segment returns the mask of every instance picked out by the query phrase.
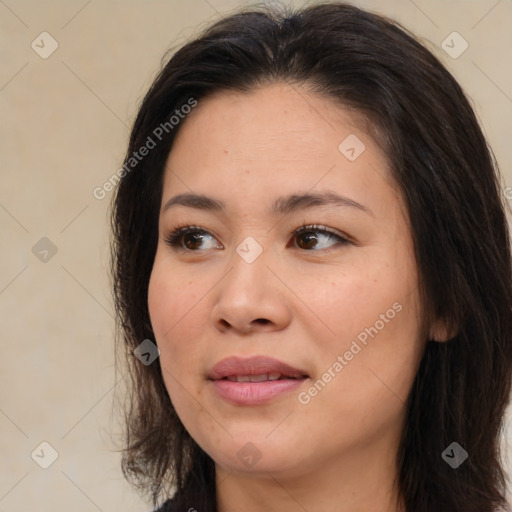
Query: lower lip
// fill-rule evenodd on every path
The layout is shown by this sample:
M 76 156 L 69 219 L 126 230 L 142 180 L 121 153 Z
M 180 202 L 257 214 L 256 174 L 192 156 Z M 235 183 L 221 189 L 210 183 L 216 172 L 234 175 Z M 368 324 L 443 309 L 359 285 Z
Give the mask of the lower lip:
M 219 396 L 227 401 L 237 405 L 258 405 L 266 403 L 285 394 L 295 390 L 303 384 L 306 379 L 288 379 L 259 382 L 235 382 L 223 379 L 221 380 L 210 381 L 214 389 Z

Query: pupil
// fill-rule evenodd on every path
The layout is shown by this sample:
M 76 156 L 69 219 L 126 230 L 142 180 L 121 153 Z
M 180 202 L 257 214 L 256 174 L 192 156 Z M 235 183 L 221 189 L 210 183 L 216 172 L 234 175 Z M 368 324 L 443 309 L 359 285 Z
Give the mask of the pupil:
M 316 238 L 314 234 L 310 233 L 308 234 L 303 234 L 301 235 L 301 239 L 306 241 L 304 245 L 305 245 L 309 248 L 314 246 L 316 242 Z
M 186 247 L 190 249 L 193 248 L 197 248 L 197 246 L 201 244 L 202 236 L 199 234 L 190 234 L 185 236 L 185 243 Z M 187 244 L 191 239 L 192 241 L 193 242 Z M 196 244 L 198 245 L 193 245 Z

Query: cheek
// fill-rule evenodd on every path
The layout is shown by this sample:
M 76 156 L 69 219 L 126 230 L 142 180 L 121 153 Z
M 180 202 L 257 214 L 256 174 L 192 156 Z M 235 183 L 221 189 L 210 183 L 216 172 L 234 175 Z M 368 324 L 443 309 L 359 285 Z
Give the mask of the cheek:
M 163 366 L 169 371 L 178 374 L 184 367 L 183 363 L 187 360 L 192 361 L 197 358 L 198 352 L 196 345 L 200 338 L 201 324 L 206 317 L 207 313 L 202 302 L 204 291 L 199 290 L 187 276 L 163 264 L 157 259 L 153 268 L 148 289 L 148 305 L 150 318 L 157 344 L 160 349 Z
M 346 412 L 356 403 L 365 404 L 368 411 L 380 410 L 382 406 L 403 405 L 414 379 L 424 346 L 418 338 L 420 311 L 419 293 L 414 260 L 407 247 L 398 247 L 378 253 L 374 251 L 371 260 L 362 258 L 342 274 L 333 274 L 323 287 L 309 288 L 318 292 L 309 293 L 308 305 L 323 322 L 315 322 L 316 330 L 311 329 L 312 339 L 317 339 L 318 371 L 329 381 L 327 393 L 321 392 L 326 410 L 335 403 Z M 343 359 L 341 371 L 339 365 L 333 368 L 340 355 Z M 333 380 L 328 373 L 330 369 L 336 376 Z M 305 283 L 299 293 L 306 294 Z
M 190 414 L 201 414 L 202 408 L 193 410 L 200 392 L 197 386 L 201 366 L 200 361 L 201 353 L 199 343 L 203 312 L 200 300 L 202 296 L 199 290 L 195 289 L 189 278 L 165 265 L 157 258 L 154 265 L 148 288 L 148 305 L 151 321 L 157 344 L 160 350 L 160 360 L 164 382 L 170 397 L 179 416 L 183 418 Z
M 313 339 L 320 335 L 333 349 L 340 350 L 361 332 L 363 337 L 365 329 L 373 326 L 377 322 L 378 331 L 389 331 L 396 329 L 402 317 L 412 315 L 416 319 L 416 306 L 411 304 L 406 313 L 397 314 L 392 305 L 398 302 L 404 309 L 415 297 L 416 279 L 414 269 L 406 263 L 383 252 L 375 257 L 358 256 L 358 261 L 339 270 L 335 269 L 315 279 L 305 274 L 299 277 L 295 275 L 292 279 L 293 291 L 307 307 L 304 317 L 304 326 L 315 324 L 316 334 Z M 414 331 L 415 321 L 413 327 L 410 332 Z
M 331 336 L 332 342 L 322 348 L 322 363 L 320 380 L 329 382 L 324 388 L 322 383 L 318 383 L 317 409 L 327 415 L 340 431 L 347 429 L 346 418 L 351 417 L 352 431 L 368 431 L 368 420 L 374 425 L 369 429 L 378 433 L 397 418 L 402 412 L 416 374 L 424 346 L 418 338 L 418 294 L 409 292 L 386 279 L 379 288 L 360 288 L 338 300 L 331 312 L 332 324 L 337 336 Z M 350 314 L 341 314 L 338 308 L 340 304 L 345 304 Z M 336 376 L 332 378 L 328 373 L 330 368 Z
M 162 340 L 172 338 L 172 334 L 184 323 L 188 322 L 191 315 L 197 315 L 198 305 L 201 298 L 201 292 L 186 273 L 177 269 L 157 253 L 155 261 L 150 278 L 148 290 L 148 305 L 152 326 L 156 336 Z

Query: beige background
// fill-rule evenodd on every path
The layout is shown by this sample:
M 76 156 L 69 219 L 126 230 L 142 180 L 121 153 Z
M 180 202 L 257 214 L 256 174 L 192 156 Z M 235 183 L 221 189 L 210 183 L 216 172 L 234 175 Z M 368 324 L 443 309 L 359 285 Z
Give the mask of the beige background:
M 135 495 L 123 481 L 115 442 L 116 420 L 111 411 L 115 383 L 112 306 L 108 277 L 108 235 L 107 208 L 111 193 L 103 200 L 94 199 L 92 189 L 101 185 L 119 168 L 137 105 L 154 76 L 168 47 L 183 43 L 197 29 L 222 14 L 248 2 L 221 0 L 145 1 L 36 1 L 0 0 L 0 173 L 0 222 L 2 246 L 0 253 L 0 334 L 1 338 L 0 381 L 0 512 L 50 511 L 54 512 L 149 511 L 151 507 Z M 368 0 L 355 3 L 394 17 L 419 36 L 437 54 L 468 91 L 504 174 L 503 188 L 512 183 L 512 129 L 512 77 L 509 57 L 512 49 L 512 2 L 508 0 L 398 0 L 377 2 Z M 31 453 L 44 440 L 58 452 L 58 459 L 47 469 L 41 469 L 31 458 Z M 470 46 L 457 60 L 450 57 L 440 45 L 451 32 L 458 31 Z M 30 46 L 44 30 L 58 42 L 58 49 L 44 60 Z M 58 250 L 44 263 L 31 250 L 42 237 L 48 237 Z M 49 449 L 38 450 L 40 461 L 49 461 Z M 512 440 L 512 429 L 507 429 L 506 445 Z

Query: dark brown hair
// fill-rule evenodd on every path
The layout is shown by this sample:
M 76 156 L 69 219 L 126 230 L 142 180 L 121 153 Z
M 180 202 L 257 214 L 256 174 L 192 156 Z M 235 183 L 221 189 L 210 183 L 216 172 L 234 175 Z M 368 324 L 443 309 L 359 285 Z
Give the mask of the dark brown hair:
M 299 11 L 276 12 L 268 9 L 246 11 L 225 17 L 176 52 L 161 71 L 142 102 L 131 133 L 125 164 L 163 122 L 193 98 L 198 101 L 222 89 L 248 93 L 263 85 L 278 82 L 307 86 L 310 90 L 362 113 L 373 127 L 391 165 L 393 179 L 401 190 L 408 210 L 420 280 L 426 350 L 407 402 L 407 415 L 398 456 L 398 486 L 408 512 L 489 512 L 505 506 L 505 477 L 500 456 L 500 435 L 511 382 L 512 356 L 512 266 L 504 203 L 497 167 L 468 100 L 458 83 L 433 55 L 397 23 L 344 3 L 314 5 Z M 132 482 L 152 494 L 156 503 L 176 488 L 183 503 L 202 511 L 216 511 L 214 463 L 192 439 L 177 416 L 163 382 L 159 360 L 147 367 L 133 356 L 134 349 L 145 339 L 154 339 L 147 306 L 148 286 L 158 240 L 158 224 L 164 167 L 180 124 L 166 131 L 153 149 L 122 177 L 113 202 L 112 221 L 113 232 L 112 265 L 116 311 L 131 378 L 123 469 Z M 442 318 L 455 335 L 445 344 L 426 339 L 427 327 L 435 319 Z M 470 454 L 461 466 L 453 470 L 440 455 L 455 440 Z

